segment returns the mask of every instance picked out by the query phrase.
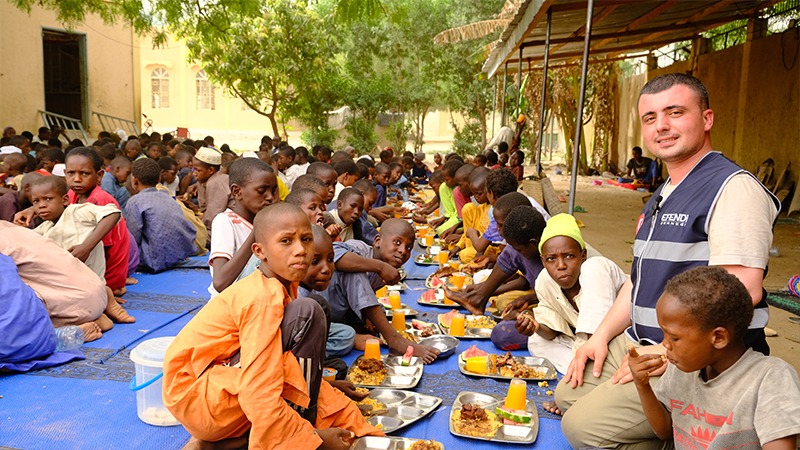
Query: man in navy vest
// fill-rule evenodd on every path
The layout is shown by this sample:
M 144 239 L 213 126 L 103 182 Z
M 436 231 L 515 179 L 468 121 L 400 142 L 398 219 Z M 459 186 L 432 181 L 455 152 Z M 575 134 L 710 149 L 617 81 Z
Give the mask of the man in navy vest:
M 634 345 L 639 353 L 667 353 L 661 343 L 663 335 L 656 320 L 655 307 L 667 281 L 674 276 L 698 265 L 719 265 L 737 276 L 748 289 L 756 309 L 746 340 L 749 346 L 767 355 L 769 351 L 763 332 L 769 318 L 762 284 L 769 256 L 773 226 L 781 204 L 752 175 L 712 149 L 710 134 L 715 115 L 709 107 L 707 90 L 695 77 L 677 73 L 659 76 L 648 82 L 640 92 L 638 106 L 644 143 L 653 154 L 664 162 L 669 172 L 669 180 L 655 192 L 640 216 L 636 233 L 631 280 L 622 288 L 618 297 L 594 335 L 578 350 L 555 394 L 556 403 L 564 415 L 562 428 L 572 447 L 631 448 L 671 448 L 671 443 L 657 440 L 645 417 L 627 363 L 629 346 Z M 665 366 L 651 376 L 651 384 L 664 372 Z

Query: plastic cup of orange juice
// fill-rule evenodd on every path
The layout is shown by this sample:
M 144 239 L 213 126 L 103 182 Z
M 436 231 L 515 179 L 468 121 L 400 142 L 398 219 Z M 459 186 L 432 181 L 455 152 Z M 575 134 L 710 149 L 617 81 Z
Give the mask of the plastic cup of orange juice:
M 505 402 L 505 407 L 509 409 L 520 410 L 526 410 L 526 398 L 527 384 L 525 380 L 517 379 L 516 378 L 511 380 Z
M 438 255 L 438 261 L 440 266 L 442 266 L 446 265 L 448 260 L 449 260 L 449 251 L 444 249 L 441 249 Z
M 451 275 L 449 279 L 452 284 L 459 290 L 463 289 L 466 277 L 466 273 L 462 272 L 456 272 Z
M 396 310 L 401 308 L 401 297 L 399 292 L 397 291 L 391 291 L 388 295 L 392 310 Z
M 393 328 L 397 331 L 405 331 L 406 327 L 405 316 L 405 312 L 401 310 L 393 310 L 392 315 L 392 324 Z
M 381 355 L 380 354 L 380 341 L 377 339 L 367 339 L 365 346 L 364 359 L 380 359 Z
M 431 247 L 433 244 L 435 233 L 428 232 L 425 236 L 425 244 L 427 247 Z
M 455 336 L 463 336 L 465 332 L 465 316 L 462 314 L 456 314 L 452 317 L 451 322 L 450 330 L 450 335 Z

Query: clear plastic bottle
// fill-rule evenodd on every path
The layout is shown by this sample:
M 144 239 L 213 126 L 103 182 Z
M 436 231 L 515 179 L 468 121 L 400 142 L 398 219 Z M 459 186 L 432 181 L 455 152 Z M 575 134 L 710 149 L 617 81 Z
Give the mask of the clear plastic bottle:
M 57 340 L 56 351 L 65 351 L 78 349 L 84 342 L 84 332 L 77 326 L 67 326 L 56 328 L 55 331 Z

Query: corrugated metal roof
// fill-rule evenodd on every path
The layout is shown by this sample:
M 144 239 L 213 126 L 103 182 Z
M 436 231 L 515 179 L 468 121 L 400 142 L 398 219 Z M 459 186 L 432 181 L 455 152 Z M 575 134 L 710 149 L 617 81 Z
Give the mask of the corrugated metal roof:
M 780 0 L 595 0 L 594 5 L 590 57 L 603 56 L 615 57 L 629 53 L 657 48 L 675 42 L 693 39 L 701 32 L 735 20 L 751 17 L 759 11 L 775 4 Z M 505 63 L 516 66 L 519 60 L 519 47 L 523 46 L 522 59 L 527 64 L 540 65 L 543 60 L 548 8 L 552 10 L 550 53 L 550 61 L 561 61 L 577 59 L 582 55 L 585 32 L 587 0 L 524 0 L 514 17 L 506 28 L 484 64 L 483 69 L 490 77 L 503 72 Z

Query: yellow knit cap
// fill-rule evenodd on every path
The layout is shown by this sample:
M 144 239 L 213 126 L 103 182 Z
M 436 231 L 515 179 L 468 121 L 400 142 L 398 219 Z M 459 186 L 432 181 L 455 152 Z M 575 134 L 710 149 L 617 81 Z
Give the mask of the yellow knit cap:
M 541 254 L 544 243 L 551 238 L 559 236 L 565 236 L 573 239 L 580 244 L 581 249 L 585 249 L 585 243 L 583 239 L 576 220 L 572 215 L 562 213 L 551 217 L 548 221 L 540 239 L 538 248 Z

